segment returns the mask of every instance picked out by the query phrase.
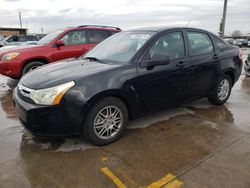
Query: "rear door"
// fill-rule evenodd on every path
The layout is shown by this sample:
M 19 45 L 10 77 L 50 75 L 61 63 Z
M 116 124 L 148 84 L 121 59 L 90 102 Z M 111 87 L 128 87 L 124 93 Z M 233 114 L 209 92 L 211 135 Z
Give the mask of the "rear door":
M 89 47 L 88 48 L 87 42 L 86 31 L 84 30 L 73 30 L 75 31 L 70 31 L 61 37 L 59 40 L 63 40 L 65 43 L 65 45 L 63 46 L 57 47 L 54 45 L 52 46 L 53 52 L 52 54 L 51 52 L 51 58 L 53 61 L 57 61 L 60 60 L 74 57 L 78 57 L 82 55 L 87 52 Z
M 207 33 L 198 30 L 187 30 L 185 35 L 187 38 L 189 49 L 189 54 L 191 58 L 190 68 L 190 72 L 192 80 L 191 82 L 192 92 L 192 97 L 194 98 L 206 96 L 216 76 L 217 68 L 218 65 L 217 54 L 215 53 L 212 41 L 210 37 Z

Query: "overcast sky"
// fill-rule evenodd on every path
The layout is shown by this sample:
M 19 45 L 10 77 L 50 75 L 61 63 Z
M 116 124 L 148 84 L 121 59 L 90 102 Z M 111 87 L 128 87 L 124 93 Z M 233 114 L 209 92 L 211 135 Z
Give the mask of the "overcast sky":
M 219 24 L 221 20 L 224 0 L 0 0 L 0 27 L 18 27 L 19 25 L 18 12 L 21 11 L 23 22 L 23 26 L 28 28 L 30 32 L 41 32 L 41 28 L 43 28 L 44 32 L 50 32 L 57 29 L 85 24 L 100 24 L 118 26 L 124 29 L 136 28 L 138 27 L 172 25 L 185 26 L 189 23 L 189 27 L 197 27 L 209 30 L 215 33 L 217 33 L 219 29 Z M 226 34 L 230 34 L 233 30 L 240 30 L 245 34 L 250 32 L 250 0 L 228 0 L 228 7 L 226 25 Z

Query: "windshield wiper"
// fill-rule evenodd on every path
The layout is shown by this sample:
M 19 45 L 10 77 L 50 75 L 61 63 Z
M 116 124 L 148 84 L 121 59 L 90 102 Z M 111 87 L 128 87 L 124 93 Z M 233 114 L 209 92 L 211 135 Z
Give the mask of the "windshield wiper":
M 86 60 L 94 61 L 98 62 L 103 63 L 103 61 L 95 57 L 83 57 L 83 59 L 88 59 Z

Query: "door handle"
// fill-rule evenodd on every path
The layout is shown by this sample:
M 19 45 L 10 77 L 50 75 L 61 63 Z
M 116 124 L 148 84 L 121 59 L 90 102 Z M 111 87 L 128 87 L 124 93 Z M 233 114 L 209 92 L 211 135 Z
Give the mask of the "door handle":
M 176 67 L 180 67 L 181 68 L 185 66 L 185 63 L 182 61 L 181 61 L 177 63 Z

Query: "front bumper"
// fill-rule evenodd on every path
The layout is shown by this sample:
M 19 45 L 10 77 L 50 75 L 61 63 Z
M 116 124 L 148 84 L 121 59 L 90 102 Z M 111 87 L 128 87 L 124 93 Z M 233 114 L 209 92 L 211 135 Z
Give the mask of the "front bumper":
M 24 100 L 20 97 L 18 92 L 16 88 L 15 89 L 13 95 L 15 109 L 19 118 L 21 123 L 27 131 L 28 130 L 31 134 L 38 136 L 66 136 L 77 135 L 81 133 L 83 121 L 82 106 L 73 102 L 72 103 L 72 99 L 70 105 L 66 100 L 62 101 L 59 105 L 51 106 L 44 106 L 31 103 Z
M 20 72 L 21 72 L 20 68 L 21 66 L 20 61 L 16 60 L 12 60 L 10 61 L 4 62 L 0 61 L 0 74 L 13 78 L 20 78 L 21 74 Z

